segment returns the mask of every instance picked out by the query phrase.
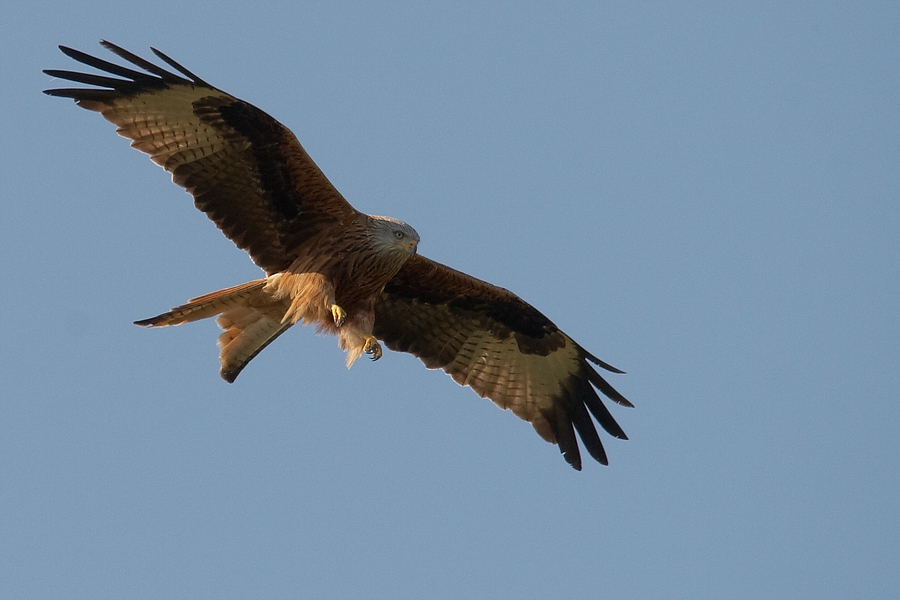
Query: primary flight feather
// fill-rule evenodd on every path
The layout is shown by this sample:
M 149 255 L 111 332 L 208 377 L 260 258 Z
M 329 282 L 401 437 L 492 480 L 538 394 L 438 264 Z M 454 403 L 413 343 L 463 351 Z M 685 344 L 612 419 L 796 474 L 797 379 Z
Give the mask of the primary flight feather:
M 576 431 L 591 456 L 604 465 L 609 461 L 590 415 L 613 437 L 628 439 L 594 389 L 621 405 L 633 406 L 598 373 L 592 364 L 615 373 L 622 373 L 586 351 L 536 309 L 508 291 L 417 255 L 419 236 L 411 226 L 396 219 L 363 214 L 352 207 L 325 177 L 290 131 L 263 111 L 206 83 L 157 49 L 152 51 L 178 73 L 170 72 L 107 41 L 101 44 L 142 71 L 112 63 L 64 46 L 59 48 L 72 59 L 106 73 L 102 75 L 47 69 L 46 74 L 95 87 L 45 89 L 47 95 L 73 98 L 79 106 L 100 113 L 140 150 L 173 175 L 172 180 L 193 195 L 195 204 L 266 273 L 264 278 L 202 296 L 159 316 L 135 322 L 143 326 L 170 326 L 215 316 L 223 332 L 219 338 L 222 377 L 231 383 L 254 356 L 295 323 L 313 324 L 321 331 L 336 335 L 350 365 L 364 352 L 376 360 L 383 354 L 379 339 L 390 349 L 414 354 L 430 369 L 441 368 L 456 381 L 529 422 L 546 441 L 557 444 L 570 466 L 582 469 Z

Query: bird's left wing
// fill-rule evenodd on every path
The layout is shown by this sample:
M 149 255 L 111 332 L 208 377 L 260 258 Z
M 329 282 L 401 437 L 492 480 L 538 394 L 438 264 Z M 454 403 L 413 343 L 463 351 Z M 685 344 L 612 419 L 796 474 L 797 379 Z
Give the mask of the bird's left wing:
M 612 372 L 622 373 L 590 354 L 554 325 L 547 317 L 512 293 L 420 256 L 415 256 L 408 261 L 395 278 L 388 283 L 376 303 L 374 335 L 391 349 L 414 354 L 430 369 L 441 368 L 460 384 L 469 386 L 482 397 L 486 397 L 530 423 L 545 440 L 558 444 L 567 461 L 576 469 L 581 469 L 581 457 L 575 435 L 576 430 L 590 455 L 603 464 L 608 464 L 605 451 L 590 415 L 613 437 L 628 439 L 597 394 L 595 387 L 611 400 L 626 406 L 633 406 L 595 370 L 591 363 Z
M 154 48 L 154 53 L 181 74 L 173 73 L 108 42 L 102 43 L 106 48 L 144 71 L 115 64 L 60 45 L 60 49 L 72 59 L 102 71 L 102 75 L 62 70 L 44 70 L 51 76 L 95 87 L 45 89 L 48 95 L 73 98 L 81 107 L 99 112 L 118 127 L 119 134 L 132 140 L 132 146 L 150 155 L 151 159 L 172 174 L 173 181 L 193 195 L 196 206 L 210 217 L 229 239 L 250 254 L 254 262 L 270 274 L 287 269 L 297 256 L 297 249 L 329 225 L 347 225 L 361 216 L 338 192 L 310 158 L 291 131 L 260 109 L 212 86 Z

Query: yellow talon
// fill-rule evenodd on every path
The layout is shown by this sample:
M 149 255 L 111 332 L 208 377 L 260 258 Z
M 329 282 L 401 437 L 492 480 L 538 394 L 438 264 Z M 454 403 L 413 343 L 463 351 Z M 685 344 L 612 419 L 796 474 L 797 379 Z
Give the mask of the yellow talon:
M 383 353 L 382 348 L 374 336 L 367 336 L 363 349 L 364 352 L 371 355 L 371 359 L 374 361 L 382 357 Z
M 341 327 L 344 323 L 346 321 L 347 315 L 346 311 L 337 304 L 331 304 L 331 310 L 334 322 L 337 327 Z

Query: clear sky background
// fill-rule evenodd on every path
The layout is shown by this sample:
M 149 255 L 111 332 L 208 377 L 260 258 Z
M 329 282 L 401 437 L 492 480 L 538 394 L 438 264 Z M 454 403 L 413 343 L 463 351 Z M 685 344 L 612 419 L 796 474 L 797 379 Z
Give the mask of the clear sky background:
M 900 407 L 900 5 L 894 2 L 600 3 L 257 3 L 5 2 L 0 10 L 2 173 L 0 408 L 0 598 L 900 598 Z M 405 219 L 421 233 L 420 253 L 518 292 L 596 355 L 629 372 L 609 379 L 636 407 L 610 406 L 631 440 L 604 439 L 611 466 L 587 462 L 578 474 L 530 426 L 408 356 L 391 353 L 375 364 L 362 360 L 348 372 L 335 340 L 296 327 L 258 356 L 232 386 L 220 379 L 213 321 L 150 332 L 131 325 L 197 295 L 259 277 L 259 270 L 208 221 L 164 172 L 115 135 L 111 123 L 40 91 L 60 84 L 39 71 L 76 66 L 55 48 L 61 43 L 110 58 L 97 42 L 104 37 L 146 57 L 155 45 L 209 82 L 263 108 L 292 129 L 329 178 L 359 210 Z

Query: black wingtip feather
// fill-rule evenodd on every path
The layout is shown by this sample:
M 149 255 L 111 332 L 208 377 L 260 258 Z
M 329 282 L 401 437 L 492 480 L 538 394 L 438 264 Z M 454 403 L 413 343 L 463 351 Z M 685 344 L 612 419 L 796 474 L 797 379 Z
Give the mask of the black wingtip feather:
M 98 87 L 90 88 L 64 88 L 44 90 L 50 96 L 73 98 L 77 101 L 92 101 L 107 102 L 123 95 L 127 95 L 149 89 L 162 89 L 172 85 L 196 85 L 214 88 L 187 69 L 157 49 L 152 48 L 154 54 L 181 73 L 184 77 L 160 67 L 104 39 L 101 45 L 123 59 L 145 70 L 144 72 L 107 61 L 67 46 L 59 45 L 60 50 L 67 56 L 85 65 L 123 79 L 64 70 L 48 69 L 43 72 L 51 76 Z
M 600 374 L 588 366 L 587 369 L 587 374 L 589 381 L 601 391 L 608 398 L 621 405 L 633 408 L 635 406 L 629 401 L 600 375 Z
M 109 73 L 137 82 L 148 83 L 157 79 L 145 73 L 128 68 L 93 56 L 79 50 L 64 46 L 59 46 L 60 50 L 65 54 L 78 62 Z
M 588 359 L 589 361 L 606 370 L 618 374 L 625 374 L 625 371 L 619 369 L 603 361 L 585 350 L 579 346 L 580 351 L 583 353 L 584 357 Z
M 552 409 L 546 411 L 542 411 L 544 417 L 550 425 L 553 431 L 557 444 L 567 463 L 571 465 L 575 470 L 582 471 L 582 465 L 581 457 L 572 420 L 563 407 L 562 403 L 555 403 Z
M 125 60 L 155 75 L 167 83 L 191 83 L 191 81 L 187 80 L 168 71 L 110 42 L 103 40 L 101 45 Z
M 136 86 L 133 82 L 125 80 L 98 75 L 65 70 L 48 69 L 43 71 L 47 75 L 74 82 L 97 86 L 103 88 L 116 89 L 120 89 L 125 86 Z
M 590 412 L 605 431 L 614 437 L 619 439 L 628 440 L 627 436 L 621 427 L 615 420 L 610 412 L 587 382 L 583 383 L 588 389 L 583 392 L 581 396 L 581 400 Z
M 598 462 L 604 465 L 608 465 L 608 459 L 601 440 L 591 419 L 585 404 L 580 399 L 576 398 L 569 401 L 573 407 L 573 413 L 571 416 L 571 420 L 589 454 Z
M 174 60 L 162 52 L 155 48 L 151 47 L 152 52 L 171 67 L 177 70 L 190 79 L 196 84 L 203 85 L 210 85 L 203 80 Z

